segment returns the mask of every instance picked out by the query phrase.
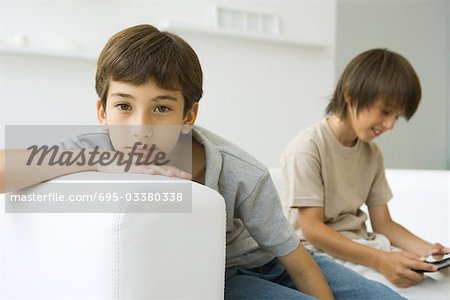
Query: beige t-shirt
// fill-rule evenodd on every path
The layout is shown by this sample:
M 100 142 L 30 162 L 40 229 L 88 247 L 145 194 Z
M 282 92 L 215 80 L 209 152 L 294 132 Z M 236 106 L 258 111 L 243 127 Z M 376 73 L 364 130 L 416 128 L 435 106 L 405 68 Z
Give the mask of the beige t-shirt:
M 324 223 L 351 239 L 363 238 L 368 239 L 373 239 L 374 235 L 367 232 L 365 224 L 367 216 L 360 208 L 364 203 L 368 206 L 377 206 L 385 204 L 393 197 L 385 176 L 383 158 L 379 149 L 374 143 L 359 141 L 352 147 L 347 147 L 341 144 L 334 135 L 325 118 L 320 122 L 301 131 L 287 146 L 281 156 L 284 188 L 281 197 L 286 215 L 291 223 L 299 233 L 301 238 L 305 239 L 298 224 L 298 207 L 324 207 Z

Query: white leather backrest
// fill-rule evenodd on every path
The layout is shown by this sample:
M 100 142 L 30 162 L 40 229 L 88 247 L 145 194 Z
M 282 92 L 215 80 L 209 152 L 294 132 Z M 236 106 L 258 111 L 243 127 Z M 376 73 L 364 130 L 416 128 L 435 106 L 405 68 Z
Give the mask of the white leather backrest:
M 0 214 L 1 253 L 0 260 L 0 299 L 193 299 L 223 299 L 225 256 L 225 204 L 222 196 L 215 191 L 199 184 L 192 183 L 192 213 L 5 213 L 3 208 Z M 49 189 L 51 182 L 46 182 L 27 189 L 28 193 L 43 193 Z M 122 186 L 131 192 L 145 191 L 144 185 L 135 186 L 131 183 Z M 137 180 L 153 180 L 161 177 L 133 174 Z M 88 178 L 105 178 L 105 174 L 90 173 Z M 108 174 L 108 178 L 120 180 L 124 174 Z M 73 174 L 58 178 L 58 180 L 68 180 L 74 178 Z

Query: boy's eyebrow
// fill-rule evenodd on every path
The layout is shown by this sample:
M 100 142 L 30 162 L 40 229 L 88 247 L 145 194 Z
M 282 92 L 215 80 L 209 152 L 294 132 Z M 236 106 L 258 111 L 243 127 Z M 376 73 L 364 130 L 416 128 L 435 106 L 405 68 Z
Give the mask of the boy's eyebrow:
M 136 98 L 132 96 L 132 95 L 124 93 L 116 92 L 115 93 L 111 93 L 110 96 L 117 96 L 123 98 L 135 99 Z
M 397 105 L 392 105 L 384 103 L 384 104 L 381 105 L 382 108 L 389 111 L 398 111 L 403 110 Z
M 177 98 L 170 95 L 160 95 L 158 96 L 157 96 L 151 99 L 152 101 L 165 100 L 169 100 L 178 101 Z
M 169 95 L 159 95 L 152 98 L 150 99 L 153 101 L 165 100 L 169 100 L 178 101 L 176 97 Z M 110 94 L 111 98 L 113 96 L 117 96 L 123 98 L 131 99 L 136 100 L 136 98 L 132 95 L 124 93 L 119 92 L 115 92 Z

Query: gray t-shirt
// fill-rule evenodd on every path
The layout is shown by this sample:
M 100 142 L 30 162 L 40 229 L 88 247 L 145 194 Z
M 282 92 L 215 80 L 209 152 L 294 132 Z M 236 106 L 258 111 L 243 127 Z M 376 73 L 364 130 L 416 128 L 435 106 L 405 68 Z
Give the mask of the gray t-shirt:
M 227 230 L 226 239 L 226 267 L 238 266 L 249 268 L 258 267 L 268 262 L 276 256 L 284 256 L 293 252 L 299 243 L 299 239 L 283 214 L 279 198 L 270 176 L 268 169 L 247 153 L 238 147 L 209 131 L 195 125 L 191 135 L 205 147 L 206 162 L 205 185 L 217 191 L 224 197 L 226 204 L 226 226 Z M 59 142 L 59 146 L 65 149 L 73 149 L 82 148 L 91 149 L 98 145 L 102 149 L 114 150 L 107 132 L 93 132 L 71 136 Z

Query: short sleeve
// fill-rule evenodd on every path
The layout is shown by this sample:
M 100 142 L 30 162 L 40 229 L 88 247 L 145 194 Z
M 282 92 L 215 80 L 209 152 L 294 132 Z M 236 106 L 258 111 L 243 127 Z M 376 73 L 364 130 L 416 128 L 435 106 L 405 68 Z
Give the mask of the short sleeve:
M 68 136 L 54 142 L 54 145 L 58 146 L 61 149 L 66 150 L 70 150 L 81 149 L 82 147 L 82 145 L 80 145 L 80 142 L 76 136 Z
M 324 207 L 324 185 L 321 173 L 322 168 L 319 153 L 315 150 L 313 145 L 309 145 L 304 151 L 295 152 L 284 156 L 282 160 L 282 169 L 284 185 L 283 197 L 289 207 Z
M 261 178 L 252 192 L 237 208 L 237 217 L 241 219 L 249 233 L 262 249 L 278 257 L 287 255 L 294 251 L 298 246 L 300 241 L 298 237 L 283 214 L 278 194 L 272 181 L 269 173 L 266 169 L 265 173 Z
M 59 140 L 53 143 L 62 149 L 66 150 L 85 149 L 94 149 L 95 147 L 99 147 L 99 149 L 114 150 L 110 140 L 109 134 L 106 132 L 90 132 L 88 133 L 84 133 L 73 135 L 68 136 Z
M 372 186 L 371 187 L 368 197 L 366 201 L 367 206 L 378 206 L 386 204 L 392 197 L 392 193 L 386 178 L 385 174 L 384 161 L 382 153 L 378 149 L 377 162 L 377 169 Z

